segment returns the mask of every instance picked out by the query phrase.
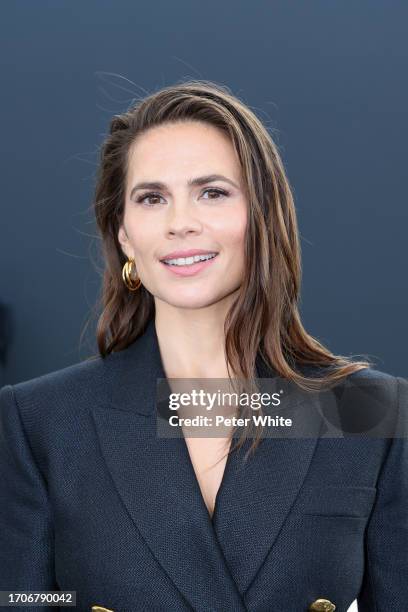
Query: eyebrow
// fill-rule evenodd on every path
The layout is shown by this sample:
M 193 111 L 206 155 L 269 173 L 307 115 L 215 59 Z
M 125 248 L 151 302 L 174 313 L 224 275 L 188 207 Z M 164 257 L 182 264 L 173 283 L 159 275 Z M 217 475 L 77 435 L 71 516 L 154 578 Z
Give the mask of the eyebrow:
M 213 174 L 194 178 L 188 180 L 187 185 L 188 187 L 195 186 L 200 186 L 207 183 L 218 181 L 224 181 L 229 183 L 238 189 L 240 188 L 235 182 L 228 178 L 222 175 L 218 174 Z M 147 181 L 136 183 L 132 189 L 130 194 L 130 198 L 132 198 L 135 192 L 140 189 L 148 189 L 167 190 L 168 188 L 166 184 L 162 182 L 156 181 Z

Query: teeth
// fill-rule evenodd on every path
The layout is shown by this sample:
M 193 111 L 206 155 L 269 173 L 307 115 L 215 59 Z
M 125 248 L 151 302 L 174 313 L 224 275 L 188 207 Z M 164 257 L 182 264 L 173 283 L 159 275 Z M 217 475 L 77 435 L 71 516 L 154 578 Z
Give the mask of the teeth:
M 163 260 L 166 264 L 171 265 L 182 266 L 191 265 L 200 261 L 203 261 L 214 258 L 216 256 L 216 252 L 212 254 L 201 255 L 191 256 L 186 258 L 182 258 L 170 259 Z

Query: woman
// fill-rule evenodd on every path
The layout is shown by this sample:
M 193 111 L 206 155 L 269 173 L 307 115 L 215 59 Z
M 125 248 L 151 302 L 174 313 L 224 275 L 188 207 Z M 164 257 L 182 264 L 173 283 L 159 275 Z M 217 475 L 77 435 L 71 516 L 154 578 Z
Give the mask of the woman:
M 241 612 L 346 611 L 356 597 L 362 612 L 379 612 L 404 609 L 408 604 L 408 452 L 405 438 L 321 437 L 317 426 L 314 436 L 286 440 L 263 437 L 244 426 L 238 444 L 232 445 L 232 433 L 221 437 L 179 435 L 176 439 L 157 436 L 157 384 L 159 379 L 267 379 L 287 381 L 306 391 L 328 387 L 344 392 L 346 379 L 356 390 L 368 382 L 378 404 L 407 410 L 408 381 L 375 370 L 370 363 L 334 355 L 303 329 L 298 310 L 301 268 L 298 232 L 291 190 L 275 144 L 257 116 L 225 88 L 206 81 L 191 81 L 160 90 L 113 118 L 102 152 L 94 208 L 102 239 L 105 263 L 98 341 L 100 356 L 1 390 L 0 487 L 0 590 L 76 591 L 77 610 Z M 345 394 L 338 406 L 348 411 L 355 392 Z

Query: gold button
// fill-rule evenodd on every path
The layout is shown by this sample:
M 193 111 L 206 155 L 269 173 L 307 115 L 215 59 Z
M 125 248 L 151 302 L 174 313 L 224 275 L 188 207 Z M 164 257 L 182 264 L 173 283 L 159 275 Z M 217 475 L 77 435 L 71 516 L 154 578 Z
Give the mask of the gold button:
M 113 610 L 97 605 L 95 605 L 91 607 L 92 612 L 114 612 Z
M 333 612 L 336 608 L 336 607 L 330 600 L 320 598 L 316 600 L 311 604 L 310 603 L 309 610 L 311 612 Z

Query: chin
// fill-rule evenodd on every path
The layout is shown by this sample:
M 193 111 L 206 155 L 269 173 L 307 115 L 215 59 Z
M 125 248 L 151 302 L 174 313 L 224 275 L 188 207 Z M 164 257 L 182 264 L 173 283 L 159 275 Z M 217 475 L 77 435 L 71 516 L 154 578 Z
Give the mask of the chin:
M 174 307 L 186 309 L 194 309 L 205 308 L 212 305 L 220 299 L 218 296 L 214 295 L 212 296 L 208 295 L 204 295 L 195 293 L 195 295 L 186 295 L 168 296 L 161 299 L 165 302 Z

